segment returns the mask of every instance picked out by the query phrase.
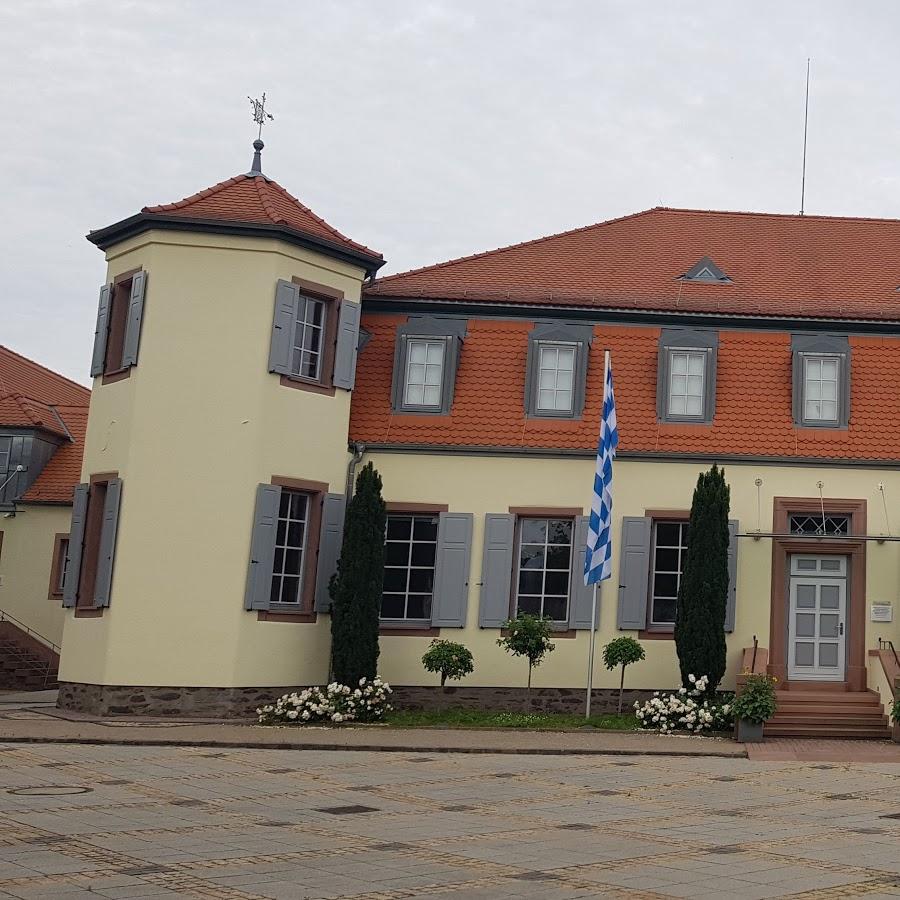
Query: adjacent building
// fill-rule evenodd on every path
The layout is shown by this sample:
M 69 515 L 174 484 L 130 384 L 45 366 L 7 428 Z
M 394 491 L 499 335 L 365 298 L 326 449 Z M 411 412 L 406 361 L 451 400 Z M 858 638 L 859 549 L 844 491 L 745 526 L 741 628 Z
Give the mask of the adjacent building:
M 5 347 L 0 347 L 0 687 L 43 687 L 55 673 L 65 614 L 61 606 L 74 487 L 79 481 L 90 394 L 88 389 Z
M 463 683 L 467 702 L 489 703 L 516 693 L 524 681 L 523 666 L 495 646 L 503 622 L 519 610 L 547 615 L 557 631 L 557 649 L 537 671 L 541 703 L 572 704 L 583 695 L 592 597 L 580 578 L 601 401 L 604 350 L 611 350 L 621 436 L 614 485 L 615 571 L 601 589 L 598 643 L 627 632 L 646 642 L 647 660 L 628 672 L 636 690 L 670 688 L 679 678 L 672 634 L 682 561 L 690 539 L 687 518 L 697 474 L 716 462 L 725 466 L 732 493 L 727 684 L 733 685 L 756 638 L 756 658 L 802 699 L 812 687 L 867 702 L 890 692 L 878 642 L 900 638 L 891 612 L 900 586 L 892 515 L 900 490 L 900 403 L 893 388 L 900 316 L 900 221 L 659 209 L 377 280 L 382 255 L 340 234 L 261 172 L 259 146 L 251 171 L 177 203 L 153 207 L 88 236 L 108 256 L 93 357 L 94 387 L 81 482 L 76 490 L 66 583 L 62 705 L 104 711 L 243 713 L 278 691 L 327 679 L 330 641 L 327 583 L 337 561 L 346 495 L 357 464 L 371 459 L 383 476 L 388 512 L 380 672 L 408 698 L 423 699 L 434 679 L 421 669 L 421 655 L 435 635 L 463 642 L 475 653 L 476 671 Z M 599 697 L 615 677 L 598 671 Z

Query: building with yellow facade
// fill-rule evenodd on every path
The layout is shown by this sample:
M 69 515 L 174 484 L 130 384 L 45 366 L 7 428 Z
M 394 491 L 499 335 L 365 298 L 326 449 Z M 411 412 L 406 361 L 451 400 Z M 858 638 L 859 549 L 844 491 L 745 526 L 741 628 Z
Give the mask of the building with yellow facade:
M 503 622 L 520 610 L 551 617 L 558 646 L 536 673 L 536 703 L 568 709 L 583 703 L 592 602 L 581 573 L 601 403 L 604 350 L 611 350 L 621 439 L 614 474 L 614 577 L 601 585 L 598 645 L 624 632 L 644 641 L 648 658 L 628 672 L 636 691 L 672 688 L 680 680 L 672 633 L 691 499 L 698 474 L 715 462 L 724 465 L 732 494 L 727 686 L 732 686 L 756 637 L 756 665 L 778 676 L 807 721 L 844 701 L 848 728 L 880 730 L 893 665 L 878 640 L 900 643 L 892 613 L 900 576 L 892 525 L 900 524 L 900 400 L 893 389 L 893 360 L 898 352 L 900 221 L 659 209 L 378 280 L 382 255 L 343 236 L 260 171 L 259 145 L 252 170 L 177 203 L 152 207 L 88 236 L 107 255 L 108 275 L 100 296 L 82 484 L 76 490 L 66 587 L 60 704 L 105 712 L 243 714 L 282 691 L 327 680 L 330 648 L 328 581 L 339 554 L 344 505 L 355 467 L 370 459 L 382 475 L 388 510 L 380 672 L 408 702 L 426 702 L 435 679 L 422 670 L 421 656 L 435 635 L 465 643 L 475 655 L 476 671 L 459 687 L 458 700 L 482 705 L 508 702 L 522 691 L 524 667 L 495 646 Z M 596 673 L 598 704 L 614 685 L 615 674 Z

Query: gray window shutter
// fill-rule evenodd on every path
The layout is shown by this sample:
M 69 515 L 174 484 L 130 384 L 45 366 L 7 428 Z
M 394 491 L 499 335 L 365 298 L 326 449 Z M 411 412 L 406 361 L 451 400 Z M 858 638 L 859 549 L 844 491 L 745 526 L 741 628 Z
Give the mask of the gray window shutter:
M 123 368 L 136 365 L 137 361 L 147 280 L 147 272 L 141 271 L 133 275 L 124 339 L 122 364 Z
M 101 287 L 99 297 L 98 313 L 97 317 L 90 375 L 94 377 L 101 375 L 104 370 L 108 335 L 112 288 L 108 284 Z
M 323 502 L 317 565 L 314 609 L 319 612 L 328 612 L 331 607 L 331 598 L 329 592 L 329 582 L 336 571 L 342 545 L 345 508 L 345 495 L 329 493 L 325 495 Z
M 510 618 L 515 518 L 513 514 L 485 514 L 484 541 L 479 616 L 479 627 L 498 628 Z
M 646 627 L 648 594 L 650 567 L 652 519 L 646 517 L 622 517 L 622 542 L 620 558 L 617 627 L 622 630 L 631 629 L 642 629 Z
M 269 605 L 276 539 L 281 490 L 279 486 L 267 484 L 259 484 L 257 490 L 248 574 L 245 596 L 245 609 L 267 609 Z
M 468 600 L 469 575 L 474 515 L 470 513 L 453 513 L 441 512 L 439 518 L 439 523 L 434 580 L 432 612 L 432 626 L 465 628 Z
M 122 486 L 122 479 L 112 479 L 107 483 L 99 545 L 97 571 L 93 601 L 93 607 L 107 607 L 110 603 L 111 588 Z
M 290 282 L 279 279 L 276 287 L 274 315 L 268 367 L 270 372 L 286 375 L 290 375 L 294 332 L 299 310 L 299 288 Z
M 587 587 L 584 583 L 584 563 L 585 559 L 589 517 L 579 516 L 575 521 L 573 544 L 572 562 L 570 574 L 569 603 L 569 627 L 573 629 L 590 629 L 591 623 L 594 592 L 593 585 Z
M 736 587 L 738 543 L 739 520 L 729 520 L 728 526 L 729 530 L 729 545 L 727 558 L 729 582 L 727 600 L 725 623 L 724 628 L 726 632 L 733 632 L 735 625 L 736 603 Z
M 349 300 L 343 300 L 340 305 L 340 309 L 334 367 L 333 386 L 350 390 L 354 387 L 358 347 L 360 319 L 360 304 Z
M 76 603 L 82 558 L 85 526 L 89 495 L 89 484 L 85 483 L 76 486 L 74 490 L 73 508 L 69 536 L 63 592 L 63 607 L 74 607 Z

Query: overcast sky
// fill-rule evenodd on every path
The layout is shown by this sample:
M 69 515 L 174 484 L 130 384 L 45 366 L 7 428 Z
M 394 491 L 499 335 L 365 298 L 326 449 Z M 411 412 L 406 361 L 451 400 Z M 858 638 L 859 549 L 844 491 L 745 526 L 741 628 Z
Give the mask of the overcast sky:
M 83 239 L 86 232 L 129 216 L 147 204 L 174 201 L 249 168 L 253 132 L 246 95 L 267 91 L 275 122 L 265 130 L 264 170 L 344 233 L 384 253 L 387 274 L 660 205 L 783 212 L 799 210 L 805 61 L 813 57 L 806 206 L 808 213 L 900 217 L 900 55 L 897 51 L 900 5 L 895 2 L 593 2 L 461 0 L 134 2 L 123 0 L 5 0 L 0 7 L 0 166 L 4 180 L 0 226 L 0 342 L 86 384 L 98 288 L 105 274 L 102 253 Z M 848 259 L 846 265 L 865 268 L 865 260 Z

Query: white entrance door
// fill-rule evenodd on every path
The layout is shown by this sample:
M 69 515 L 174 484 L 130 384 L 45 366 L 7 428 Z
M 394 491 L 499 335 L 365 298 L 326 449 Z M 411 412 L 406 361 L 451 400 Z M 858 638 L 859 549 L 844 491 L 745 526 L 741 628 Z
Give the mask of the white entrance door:
M 845 677 L 847 582 L 848 558 L 839 556 L 810 556 L 792 555 L 790 569 L 788 678 L 797 680 L 842 681 Z

